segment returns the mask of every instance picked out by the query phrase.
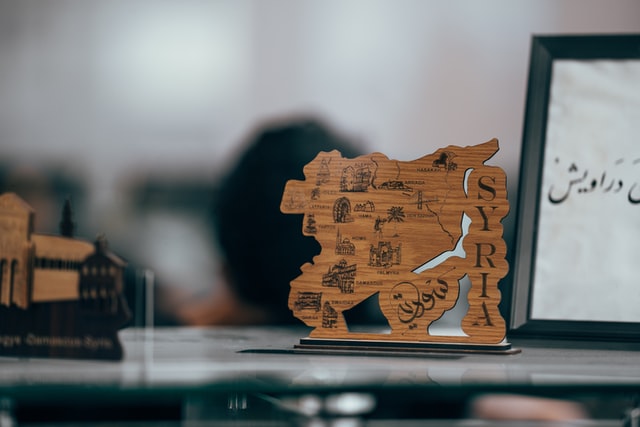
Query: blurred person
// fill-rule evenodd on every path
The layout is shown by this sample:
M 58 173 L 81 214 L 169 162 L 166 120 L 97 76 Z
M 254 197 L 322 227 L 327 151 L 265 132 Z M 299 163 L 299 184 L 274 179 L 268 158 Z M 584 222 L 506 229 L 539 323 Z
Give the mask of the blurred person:
M 178 323 L 189 325 L 229 325 L 294 324 L 299 323 L 288 307 L 288 297 L 291 281 L 301 274 L 300 267 L 320 252 L 320 245 L 314 238 L 302 235 L 302 215 L 286 215 L 280 212 L 280 203 L 286 182 L 291 179 L 304 180 L 303 167 L 315 158 L 319 152 L 337 149 L 345 157 L 355 157 L 361 154 L 354 144 L 336 133 L 325 124 L 315 119 L 300 119 L 286 122 L 267 124 L 250 136 L 245 150 L 231 170 L 222 178 L 214 198 L 211 216 L 212 233 L 218 244 L 222 262 L 222 279 L 220 285 L 205 297 L 188 300 L 178 304 L 175 314 Z

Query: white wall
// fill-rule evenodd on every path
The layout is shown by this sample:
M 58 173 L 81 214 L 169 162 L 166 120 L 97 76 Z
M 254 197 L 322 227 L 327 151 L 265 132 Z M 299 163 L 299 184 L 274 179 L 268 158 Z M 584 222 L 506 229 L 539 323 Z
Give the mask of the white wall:
M 318 2 L 291 0 L 252 1 L 140 0 L 87 1 L 83 0 L 0 0 L 0 139 L 4 156 L 81 161 L 103 178 L 136 165 L 195 165 L 209 167 L 217 163 L 257 120 L 300 111 L 316 112 L 396 159 L 411 159 L 445 144 L 474 144 L 496 136 L 502 141 L 503 152 L 497 160 L 512 172 L 518 159 L 530 38 L 532 34 L 559 33 L 640 32 L 640 3 L 635 0 L 471 0 L 437 1 L 334 0 Z
M 499 137 L 502 149 L 493 161 L 507 170 L 513 191 L 517 177 L 531 35 L 537 34 L 640 32 L 640 3 L 636 0 L 323 0 L 220 0 L 0 0 L 0 157 L 16 163 L 57 162 L 87 173 L 92 192 L 92 220 L 105 225 L 117 205 L 116 181 L 133 170 L 155 169 L 201 171 L 207 173 L 223 166 L 236 153 L 238 141 L 260 120 L 303 112 L 319 114 L 345 132 L 364 141 L 369 148 L 406 161 L 448 144 L 469 145 Z

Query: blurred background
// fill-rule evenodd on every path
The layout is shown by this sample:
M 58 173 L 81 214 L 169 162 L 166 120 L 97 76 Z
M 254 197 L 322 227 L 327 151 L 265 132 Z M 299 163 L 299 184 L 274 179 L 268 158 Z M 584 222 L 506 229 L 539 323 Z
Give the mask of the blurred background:
M 323 1 L 285 0 L 0 0 L 0 191 L 16 191 L 36 209 L 36 232 L 57 232 L 64 199 L 71 196 L 78 236 L 93 239 L 97 233 L 105 233 L 114 251 L 152 270 L 168 284 L 196 291 L 215 287 L 218 268 L 216 248 L 209 234 L 206 212 L 218 178 L 237 158 L 249 133 L 265 122 L 304 115 L 319 117 L 363 146 L 365 151 L 380 151 L 398 160 L 412 160 L 447 145 L 472 145 L 499 137 L 501 150 L 491 162 L 507 170 L 512 213 L 505 222 L 507 237 L 512 233 L 531 36 L 537 34 L 640 32 L 640 3 L 636 0 L 401 0 L 327 0 Z

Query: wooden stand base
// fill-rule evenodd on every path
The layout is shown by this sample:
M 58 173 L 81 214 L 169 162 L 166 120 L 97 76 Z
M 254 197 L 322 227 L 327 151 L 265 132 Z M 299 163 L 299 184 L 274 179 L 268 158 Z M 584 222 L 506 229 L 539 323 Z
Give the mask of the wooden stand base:
M 520 349 L 514 348 L 506 341 L 499 344 L 478 344 L 444 343 L 413 342 L 399 341 L 367 340 L 332 339 L 302 338 L 299 345 L 294 345 L 294 352 L 298 353 L 360 355 L 390 355 L 413 356 L 421 355 L 446 354 L 460 355 L 469 354 L 508 355 L 520 353 Z

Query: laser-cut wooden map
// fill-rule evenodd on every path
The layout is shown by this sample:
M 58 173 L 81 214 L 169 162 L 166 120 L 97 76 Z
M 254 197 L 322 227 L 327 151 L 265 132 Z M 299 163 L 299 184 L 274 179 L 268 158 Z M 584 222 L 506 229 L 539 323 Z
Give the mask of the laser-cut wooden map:
M 291 180 L 286 184 L 281 205 L 282 213 L 304 214 L 301 232 L 318 240 L 323 250 L 312 262 L 301 266 L 302 274 L 291 282 L 289 306 L 295 316 L 313 329 L 310 338 L 440 343 L 497 344 L 503 342 L 506 332 L 505 322 L 498 309 L 500 298 L 498 283 L 508 271 L 502 221 L 509 211 L 506 188 L 506 174 L 500 167 L 484 165 L 499 149 L 498 141 L 494 139 L 483 144 L 466 147 L 450 146 L 413 161 L 394 161 L 379 152 L 347 160 L 337 151 L 319 153 L 315 159 L 304 167 L 305 181 Z M 350 332 L 343 313 L 377 293 L 381 310 L 392 328 L 389 334 Z M 446 336 L 429 334 L 429 325 L 457 304 L 459 296 L 459 281 L 466 275 L 470 280 L 471 286 L 467 297 L 470 308 L 460 324 L 465 335 Z

